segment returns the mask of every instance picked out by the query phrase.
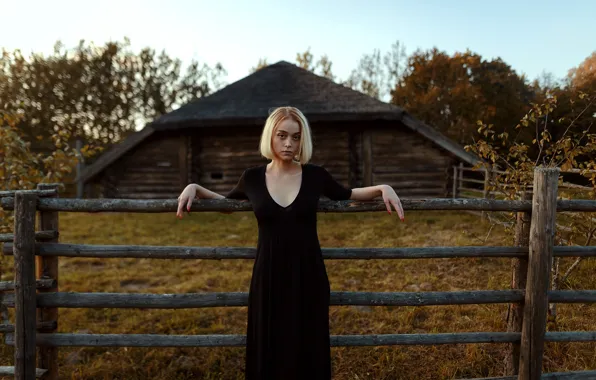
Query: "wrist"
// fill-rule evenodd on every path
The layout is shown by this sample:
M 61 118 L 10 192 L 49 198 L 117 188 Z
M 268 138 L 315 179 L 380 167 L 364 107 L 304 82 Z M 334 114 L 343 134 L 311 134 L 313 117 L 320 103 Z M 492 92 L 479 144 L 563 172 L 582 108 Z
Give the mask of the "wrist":
M 200 185 L 196 184 L 193 184 L 193 187 L 195 191 L 195 197 L 199 197 L 201 194 L 201 189 L 202 189 Z

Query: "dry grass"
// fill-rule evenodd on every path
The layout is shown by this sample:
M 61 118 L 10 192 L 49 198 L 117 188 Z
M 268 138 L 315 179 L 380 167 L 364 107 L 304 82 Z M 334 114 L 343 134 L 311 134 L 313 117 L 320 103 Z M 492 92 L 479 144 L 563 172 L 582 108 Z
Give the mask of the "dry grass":
M 92 259 L 60 258 L 60 291 L 170 293 L 227 291 L 248 291 L 253 260 L 208 260 Z M 75 243 L 217 246 L 255 246 L 257 227 L 253 214 L 195 213 L 183 220 L 177 220 L 173 214 L 99 214 L 91 215 L 62 213 L 61 218 L 61 241 Z M 501 229 L 495 227 L 487 237 L 489 225 L 471 214 L 448 212 L 409 212 L 405 223 L 383 213 L 339 214 L 320 214 L 319 219 L 319 234 L 322 247 L 391 247 L 483 245 L 511 245 L 512 239 Z M 60 379 L 243 379 L 244 348 L 78 348 L 60 348 Z M 472 344 L 465 345 L 364 347 L 332 348 L 334 379 L 444 379 L 501 376 L 506 344 Z M 505 259 L 438 259 L 434 260 L 326 260 L 332 291 L 378 291 L 507 289 L 510 281 L 510 261 Z M 466 306 L 408 307 L 330 307 L 331 334 L 441 333 L 446 332 L 504 331 L 507 305 L 472 305 Z M 245 334 L 246 307 L 172 310 L 82 309 L 60 309 L 59 332 L 189 334 Z M 567 344 L 550 344 L 546 347 L 544 366 L 547 372 L 590 369 L 596 368 L 596 344 L 571 343 Z M 552 330 L 596 330 L 594 306 L 581 305 L 558 305 L 558 326 L 548 326 Z M 570 279 L 568 286 L 574 289 L 596 289 L 595 262 L 587 259 Z M 1 345 L 1 365 L 11 365 L 14 352 L 12 348 Z M 3 258 L 5 271 L 3 281 L 11 277 L 12 258 Z M 572 259 L 562 264 L 565 269 Z

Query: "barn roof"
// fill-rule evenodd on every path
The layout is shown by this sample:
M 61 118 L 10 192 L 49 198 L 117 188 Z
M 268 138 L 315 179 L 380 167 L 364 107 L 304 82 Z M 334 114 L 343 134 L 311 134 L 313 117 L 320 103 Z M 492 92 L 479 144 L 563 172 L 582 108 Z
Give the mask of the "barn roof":
M 157 119 L 154 124 L 154 128 L 161 129 L 173 128 L 182 124 L 190 124 L 194 126 L 209 125 L 216 121 L 257 122 L 264 121 L 272 107 L 291 105 L 301 110 L 307 117 L 309 121 L 358 119 L 367 116 L 388 119 L 399 119 L 404 111 L 399 107 L 386 103 L 320 76 L 285 61 L 281 61 L 256 71 L 250 75 L 208 96 L 197 99 Z
M 310 122 L 325 121 L 370 120 L 395 120 L 437 144 L 470 165 L 478 162 L 478 158 L 464 150 L 461 146 L 434 129 L 415 118 L 400 107 L 384 102 L 301 68 L 284 60 L 258 70 L 246 77 L 231 84 L 212 94 L 195 100 L 157 119 L 140 131 L 130 136 L 100 157 L 94 163 L 83 170 L 80 179 L 84 182 L 88 181 L 156 131 L 164 131 L 192 127 L 246 125 L 263 125 L 271 108 L 289 105 L 296 107 L 302 111 Z

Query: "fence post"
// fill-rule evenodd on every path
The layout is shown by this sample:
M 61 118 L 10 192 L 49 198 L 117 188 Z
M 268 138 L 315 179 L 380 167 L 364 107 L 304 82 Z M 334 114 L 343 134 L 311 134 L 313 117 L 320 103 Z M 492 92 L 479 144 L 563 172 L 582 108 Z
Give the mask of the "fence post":
M 491 178 L 491 171 L 488 167 L 484 167 L 484 175 L 483 194 L 483 198 L 486 199 L 490 198 L 490 193 L 489 189 Z M 488 215 L 488 211 L 482 211 L 481 215 L 482 219 L 487 219 Z
M 531 212 L 518 212 L 515 229 L 515 238 L 514 245 L 520 247 L 529 247 Z M 511 289 L 525 289 L 527 283 L 528 257 L 522 258 L 513 258 L 511 266 L 512 271 L 511 284 Z M 522 332 L 522 327 L 524 304 L 522 303 L 509 304 L 507 323 L 507 332 Z M 512 343 L 509 348 L 508 356 L 506 356 L 505 375 L 510 376 L 519 374 L 520 343 Z M 530 195 L 523 191 L 521 195 L 521 200 L 530 200 Z
M 38 368 L 48 369 L 43 379 L 50 380 L 58 380 L 58 347 L 39 346 L 38 351 Z M 58 257 L 49 257 L 37 256 L 37 278 L 50 278 L 55 280 L 56 287 L 40 290 L 40 292 L 58 292 Z M 59 231 L 59 213 L 50 211 L 41 211 L 39 214 L 39 230 L 43 231 L 50 230 Z M 38 314 L 39 322 L 56 322 L 56 329 L 48 330 L 47 333 L 53 333 L 57 331 L 58 313 L 58 308 L 38 308 Z M 50 190 L 54 189 L 58 190 L 58 184 L 38 184 L 37 190 Z M 51 240 L 47 240 L 47 242 L 59 242 L 58 237 Z M 57 194 L 51 197 L 59 197 Z
M 547 315 L 548 309 L 548 291 L 550 286 L 551 266 L 556 215 L 559 168 L 551 168 L 539 167 L 534 170 L 532 210 L 530 233 L 527 280 L 521 337 L 519 369 L 519 380 L 537 380 L 541 378 Z
M 36 194 L 17 191 L 15 195 L 14 222 L 14 243 L 13 248 L 15 272 L 15 349 L 14 353 L 15 367 L 14 378 L 20 380 L 34 380 L 36 376 L 36 289 L 35 266 L 35 225 L 37 201 L 38 197 Z
M 457 198 L 457 194 L 458 190 L 457 188 L 458 184 L 457 182 L 458 176 L 458 170 L 457 166 L 453 165 L 453 174 L 452 193 L 452 197 L 453 199 Z

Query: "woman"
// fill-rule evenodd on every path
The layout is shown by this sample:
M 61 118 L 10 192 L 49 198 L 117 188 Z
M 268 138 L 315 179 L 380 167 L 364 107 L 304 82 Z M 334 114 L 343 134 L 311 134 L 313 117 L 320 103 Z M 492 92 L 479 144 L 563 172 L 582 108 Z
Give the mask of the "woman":
M 390 214 L 392 205 L 403 222 L 404 216 L 400 201 L 393 189 L 386 185 L 349 189 L 336 182 L 324 168 L 308 163 L 312 154 L 311 132 L 307 120 L 299 110 L 293 107 L 279 107 L 270 114 L 263 129 L 260 144 L 260 152 L 270 163 L 245 170 L 234 189 L 228 194 L 227 198 L 250 200 L 258 223 L 258 242 L 249 293 L 245 380 L 254 380 L 331 379 L 331 368 L 328 313 L 329 307 L 330 288 L 317 234 L 317 209 L 320 196 L 325 196 L 333 200 L 371 200 L 381 195 Z M 177 217 L 182 218 L 184 206 L 189 212 L 194 197 L 217 199 L 226 198 L 196 184 L 190 184 L 183 191 L 178 199 Z

